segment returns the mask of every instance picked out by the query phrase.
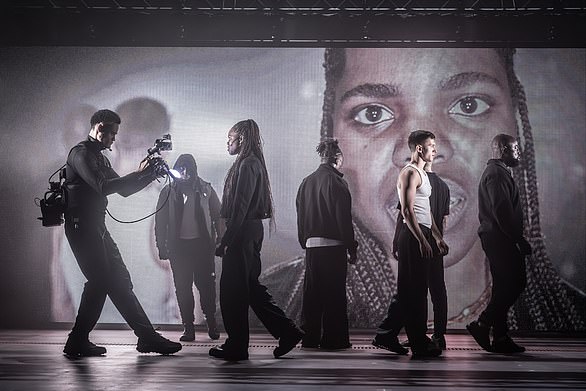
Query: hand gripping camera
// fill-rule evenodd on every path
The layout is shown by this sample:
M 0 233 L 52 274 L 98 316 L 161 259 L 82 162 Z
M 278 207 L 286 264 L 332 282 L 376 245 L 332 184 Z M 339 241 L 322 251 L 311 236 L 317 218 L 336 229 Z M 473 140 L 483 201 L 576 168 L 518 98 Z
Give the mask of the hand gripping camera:
M 164 134 L 161 139 L 156 139 L 153 147 L 149 148 L 147 151 L 148 154 L 145 160 L 148 160 L 149 164 L 153 169 L 154 175 L 157 177 L 163 177 L 169 174 L 169 167 L 165 161 L 160 156 L 161 151 L 168 151 L 172 150 L 172 143 L 170 134 Z
M 63 184 L 65 180 L 65 164 L 49 178 L 49 187 L 42 199 L 36 199 L 37 205 L 40 206 L 42 217 L 38 217 L 44 227 L 58 226 L 64 223 L 64 214 L 66 206 L 66 192 Z M 51 178 L 59 171 L 59 181 L 51 181 Z

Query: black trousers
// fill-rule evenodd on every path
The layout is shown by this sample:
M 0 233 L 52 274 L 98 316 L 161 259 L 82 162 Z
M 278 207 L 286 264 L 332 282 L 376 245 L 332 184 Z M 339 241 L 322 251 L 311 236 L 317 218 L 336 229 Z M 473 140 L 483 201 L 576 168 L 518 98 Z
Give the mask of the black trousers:
M 206 319 L 215 319 L 216 309 L 215 271 L 214 258 L 214 248 L 208 239 L 197 239 L 185 240 L 179 239 L 176 244 L 176 248 L 170 262 L 173 275 L 177 299 L 183 324 L 194 324 L 194 311 L 195 305 L 193 291 L 193 283 L 199 291 L 201 307 Z
M 347 308 L 346 287 L 347 261 L 346 250 L 342 245 L 332 247 L 322 247 L 310 248 L 306 249 L 303 301 L 301 315 L 302 328 L 305 333 L 302 344 L 311 346 L 319 344 L 323 348 L 334 348 L 347 347 L 350 343 L 349 338 Z
M 438 335 L 442 335 L 446 333 L 447 325 L 447 293 L 444 275 L 443 256 L 436 256 L 429 261 L 428 284 L 429 292 L 432 302 L 433 312 L 434 334 Z M 435 243 L 432 243 L 432 249 L 436 247 Z
M 427 300 L 429 265 L 430 259 L 422 258 L 417 240 L 406 225 L 402 225 L 398 241 L 398 251 L 399 261 L 397 283 L 397 294 L 392 299 L 386 317 L 379 326 L 377 333 L 396 336 L 404 325 L 412 350 L 425 349 L 427 342 L 426 334 L 427 328 Z M 420 225 L 421 230 L 429 243 L 433 246 L 433 240 L 430 228 Z
M 86 338 L 90 332 L 95 326 L 100 316 L 107 296 L 109 296 L 114 305 L 138 337 L 147 337 L 155 333 L 154 329 L 146 314 L 133 291 L 133 286 L 130 275 L 124 263 L 118 248 L 106 228 L 102 217 L 101 221 L 88 218 L 75 218 L 67 215 L 65 226 L 65 233 L 71 248 L 79 266 L 87 281 L 84 287 L 78 312 L 72 331 L 72 336 Z
M 260 255 L 264 234 L 262 220 L 245 220 L 241 230 L 228 248 L 222 260 L 222 273 L 220 281 L 220 305 L 225 329 L 228 337 L 223 346 L 225 350 L 238 354 L 247 352 L 249 340 L 249 328 L 248 311 L 250 307 L 272 336 L 277 339 L 294 331 L 296 326 L 275 303 L 267 288 L 259 282 L 258 278 L 261 272 L 261 260 Z
M 497 338 L 506 335 L 508 331 L 507 320 L 508 311 L 518 298 L 526 286 L 526 279 L 525 260 L 514 243 L 500 235 L 482 234 L 480 236 L 482 247 L 488 259 L 492 278 L 492 290 L 490 300 L 486 308 L 479 317 L 479 321 L 493 327 L 493 336 Z

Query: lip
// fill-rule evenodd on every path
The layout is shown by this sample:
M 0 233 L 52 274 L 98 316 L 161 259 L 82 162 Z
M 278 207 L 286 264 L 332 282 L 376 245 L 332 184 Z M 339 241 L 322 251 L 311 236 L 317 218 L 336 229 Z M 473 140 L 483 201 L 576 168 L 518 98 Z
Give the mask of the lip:
M 450 210 L 449 217 L 447 220 L 446 233 L 456 226 L 463 217 L 467 206 L 468 200 L 467 194 L 462 186 L 456 182 L 448 178 L 442 177 L 442 179 L 448 186 L 450 190 L 450 204 L 449 206 Z M 397 207 L 399 199 L 397 194 L 391 194 L 385 206 L 386 212 L 391 218 L 393 222 L 395 222 L 400 211 Z
M 458 224 L 463 217 L 468 203 L 468 199 L 467 194 L 463 187 L 457 183 L 448 178 L 442 178 L 448 186 L 450 190 L 450 204 L 449 206 L 450 210 L 449 217 L 447 220 L 446 232 L 450 231 L 454 226 Z

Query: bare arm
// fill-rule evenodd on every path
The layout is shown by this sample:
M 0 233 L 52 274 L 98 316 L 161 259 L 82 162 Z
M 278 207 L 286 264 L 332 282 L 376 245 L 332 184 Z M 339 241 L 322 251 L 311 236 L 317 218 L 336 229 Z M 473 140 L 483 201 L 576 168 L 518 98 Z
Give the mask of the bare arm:
M 432 234 L 435 240 L 441 256 L 448 254 L 449 248 L 443 239 L 443 236 L 436 224 L 433 218 L 432 219 Z M 442 222 L 445 221 L 445 216 L 444 219 Z
M 430 245 L 423 234 L 421 230 L 413 209 L 416 191 L 421 184 L 421 177 L 413 168 L 407 168 L 400 172 L 398 181 L 399 193 L 402 214 L 405 222 L 412 233 L 418 241 L 421 254 L 424 258 L 432 258 L 432 250 Z

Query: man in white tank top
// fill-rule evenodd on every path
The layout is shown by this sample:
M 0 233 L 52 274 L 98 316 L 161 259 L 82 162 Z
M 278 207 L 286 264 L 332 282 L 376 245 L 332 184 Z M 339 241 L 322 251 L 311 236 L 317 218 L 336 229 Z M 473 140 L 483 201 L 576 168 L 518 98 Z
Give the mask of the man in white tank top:
M 398 293 L 391 301 L 387 316 L 377 330 L 373 345 L 401 354 L 406 354 L 407 350 L 399 344 L 397 336 L 400 330 L 404 326 L 409 339 L 413 356 L 433 357 L 441 355 L 441 350 L 426 337 L 427 319 L 428 264 L 432 259 L 434 252 L 444 255 L 448 253 L 448 248 L 432 218 L 429 200 L 432 189 L 426 173 L 423 169 L 426 163 L 431 162 L 436 153 L 435 136 L 430 131 L 418 130 L 411 133 L 408 140 L 411 156 L 410 163 L 401 170 L 397 183 L 397 189 L 399 196 L 404 224 L 398 237 L 398 250 L 399 264 L 397 285 Z

